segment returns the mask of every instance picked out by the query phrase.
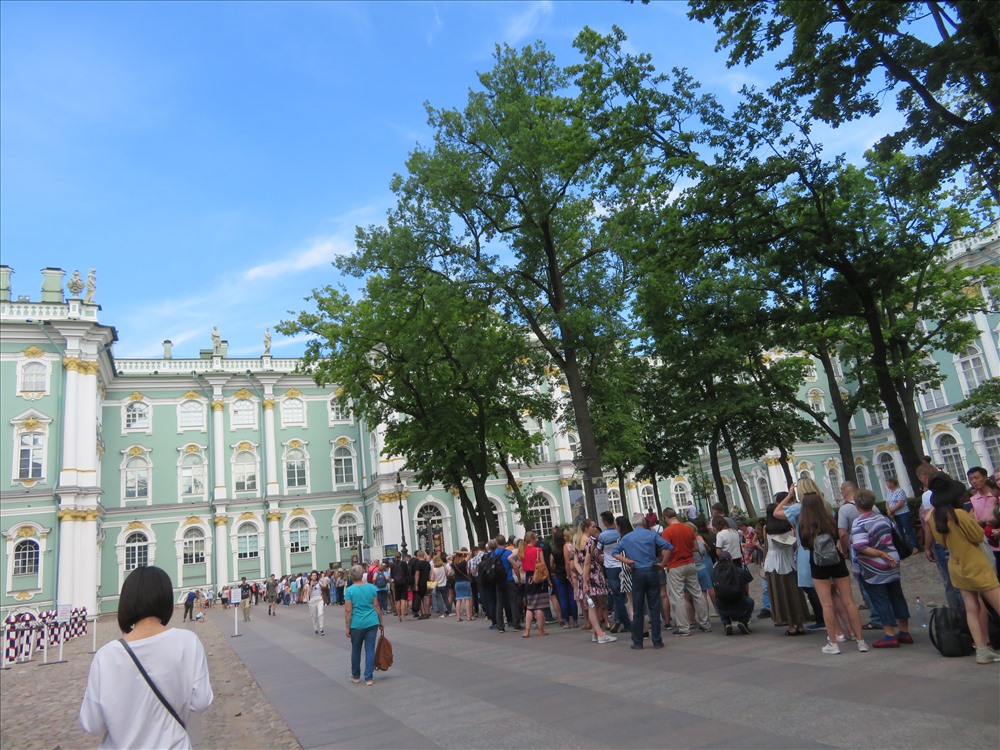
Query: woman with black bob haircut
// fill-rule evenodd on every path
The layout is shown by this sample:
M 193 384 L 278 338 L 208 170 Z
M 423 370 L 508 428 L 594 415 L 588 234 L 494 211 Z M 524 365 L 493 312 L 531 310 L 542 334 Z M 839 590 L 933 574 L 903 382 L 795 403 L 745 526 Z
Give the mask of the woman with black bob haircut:
M 80 713 L 81 726 L 89 734 L 102 738 L 100 748 L 192 748 L 192 738 L 188 727 L 191 716 L 208 709 L 214 697 L 209 678 L 206 654 L 199 638 L 191 631 L 166 627 L 174 611 L 174 590 L 168 574 L 160 568 L 143 566 L 132 571 L 121 587 L 117 617 L 124 638 L 105 644 L 94 656 Z

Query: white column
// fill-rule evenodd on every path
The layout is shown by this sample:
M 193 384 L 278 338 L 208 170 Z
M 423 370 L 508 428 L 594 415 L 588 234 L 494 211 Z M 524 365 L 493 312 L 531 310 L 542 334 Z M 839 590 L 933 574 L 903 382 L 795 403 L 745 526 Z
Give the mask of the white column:
M 274 418 L 274 403 L 269 385 L 265 385 L 265 397 L 263 401 L 264 417 L 264 446 L 267 480 L 265 497 L 280 496 L 276 457 L 275 431 Z
M 79 422 L 75 437 L 76 443 L 76 452 L 75 463 L 69 465 L 78 469 L 78 484 L 83 487 L 97 487 L 97 421 L 98 375 L 99 365 L 97 361 L 81 361 L 76 376 L 77 400 L 76 411 L 79 415 Z M 70 413 L 67 408 L 67 418 Z
M 77 567 L 76 586 L 76 595 L 72 604 L 77 607 L 86 607 L 89 615 L 97 612 L 97 586 L 98 576 L 97 563 L 98 555 L 97 522 L 99 514 L 97 510 L 88 510 L 75 525 L 77 538 L 76 563 Z
M 76 555 L 76 511 L 69 508 L 64 508 L 57 513 L 59 518 L 58 559 L 57 604 L 62 603 L 74 604 L 76 595 L 75 584 L 77 566 Z
M 980 339 L 979 343 L 984 355 L 985 361 L 988 368 L 988 372 L 991 377 L 1000 377 L 1000 350 L 997 345 L 995 338 L 986 315 L 980 312 L 974 314 L 973 318 L 980 332 Z
M 80 359 L 68 357 L 62 361 L 66 371 L 65 398 L 63 408 L 63 420 L 64 418 L 62 461 L 59 483 L 60 487 L 74 487 L 79 485 L 77 473 L 77 447 L 80 441 L 81 431 L 78 388 Z
M 898 447 L 893 445 L 891 452 L 896 470 L 896 475 L 900 488 L 904 490 L 908 497 L 914 495 L 914 491 L 910 484 L 908 473 L 905 469 Z M 959 445 L 964 454 L 964 445 L 960 440 Z
M 284 569 L 281 559 L 280 528 L 280 521 L 281 513 L 276 510 L 273 510 L 266 515 L 267 524 L 268 556 L 270 570 L 268 574 L 272 572 L 279 576 Z M 315 545 L 312 546 L 315 554 Z
M 642 511 L 642 507 L 638 491 L 638 484 L 634 481 L 629 481 L 626 485 L 626 492 L 628 500 L 628 505 L 632 512 Z
M 216 555 L 216 565 L 217 575 L 216 586 L 220 587 L 230 582 L 228 567 L 229 551 L 228 530 L 227 526 L 229 518 L 224 512 L 215 517 Z
M 568 485 L 571 479 L 565 478 L 559 480 L 560 488 L 560 498 L 562 505 L 561 517 L 567 522 L 571 522 L 573 515 L 571 511 Z
M 224 440 L 224 402 L 221 398 L 221 387 L 220 392 L 216 394 L 212 402 L 212 421 L 213 437 L 211 449 L 212 461 L 214 469 L 214 488 L 213 497 L 217 500 L 225 500 L 227 496 L 227 489 L 225 479 L 225 461 L 223 452 Z

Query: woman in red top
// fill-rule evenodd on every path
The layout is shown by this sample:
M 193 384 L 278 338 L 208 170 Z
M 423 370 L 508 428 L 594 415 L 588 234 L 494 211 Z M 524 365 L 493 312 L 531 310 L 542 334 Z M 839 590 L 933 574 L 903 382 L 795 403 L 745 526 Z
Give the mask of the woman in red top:
M 526 603 L 525 628 L 522 637 L 529 638 L 533 617 L 537 624 L 540 636 L 545 636 L 549 634 L 544 628 L 544 610 L 548 605 L 549 594 L 547 569 L 544 564 L 542 548 L 538 545 L 538 537 L 536 532 L 530 531 L 525 535 L 523 552 L 519 555 L 521 559 L 521 564 L 525 577 L 525 599 Z M 540 575 L 544 580 L 536 580 L 536 572 L 540 568 L 545 571 L 545 575 Z

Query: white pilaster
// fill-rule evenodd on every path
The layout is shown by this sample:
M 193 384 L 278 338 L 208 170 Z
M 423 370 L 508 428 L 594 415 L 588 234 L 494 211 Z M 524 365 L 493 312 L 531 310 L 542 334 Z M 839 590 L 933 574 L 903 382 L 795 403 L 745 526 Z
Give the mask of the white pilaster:
M 266 515 L 267 527 L 268 549 L 268 556 L 270 571 L 278 575 L 285 569 L 282 565 L 281 557 L 280 530 L 280 514 L 275 507 Z M 313 551 L 315 555 L 315 545 L 312 545 Z
M 77 550 L 76 554 L 77 574 L 75 584 L 76 588 L 73 605 L 77 607 L 86 607 L 89 614 L 93 614 L 97 612 L 98 554 L 97 520 L 98 514 L 96 510 L 86 512 L 85 516 L 80 514 L 80 520 L 75 524 Z
M 216 586 L 220 587 L 230 582 L 228 567 L 229 552 L 228 531 L 227 525 L 229 520 L 225 513 L 223 507 L 214 519 L 216 543 Z
M 278 478 L 276 454 L 274 414 L 274 402 L 271 384 L 265 384 L 265 397 L 263 401 L 264 429 L 264 447 L 267 481 L 265 493 L 265 497 L 271 497 L 280 495 L 280 489 Z
M 77 566 L 76 553 L 76 512 L 70 508 L 65 508 L 59 511 L 58 564 L 57 596 L 58 600 L 56 603 L 75 604 L 76 591 L 75 587 Z
M 64 366 L 66 370 L 65 397 L 63 412 L 64 419 L 62 461 L 59 483 L 59 487 L 74 487 L 79 485 L 78 474 L 77 452 L 81 432 L 78 383 L 80 359 L 67 357 L 64 361 Z
M 225 479 L 225 459 L 223 454 L 224 438 L 224 403 L 221 392 L 221 386 L 217 386 L 218 392 L 213 394 L 212 409 L 212 421 L 213 437 L 211 449 L 212 461 L 214 469 L 214 487 L 213 496 L 216 501 L 227 499 L 227 489 Z M 220 558 L 225 558 L 220 552 Z M 226 581 L 220 579 L 220 584 Z

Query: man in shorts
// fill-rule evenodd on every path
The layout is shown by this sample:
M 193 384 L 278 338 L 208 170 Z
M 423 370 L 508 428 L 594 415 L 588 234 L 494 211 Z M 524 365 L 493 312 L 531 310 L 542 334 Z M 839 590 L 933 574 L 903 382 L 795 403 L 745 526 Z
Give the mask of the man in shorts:
M 277 598 L 277 592 L 278 584 L 276 579 L 276 575 L 272 573 L 266 583 L 265 592 L 265 596 L 268 606 L 268 616 L 276 616 Z

